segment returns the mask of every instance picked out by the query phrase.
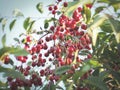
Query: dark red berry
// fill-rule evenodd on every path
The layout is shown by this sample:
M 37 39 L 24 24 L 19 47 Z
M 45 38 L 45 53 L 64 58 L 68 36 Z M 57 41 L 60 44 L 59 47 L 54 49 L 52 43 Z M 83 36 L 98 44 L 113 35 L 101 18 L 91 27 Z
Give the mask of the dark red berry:
M 87 25 L 86 24 L 82 24 L 81 27 L 82 29 L 86 30 L 87 29 Z
M 58 0 L 58 2 L 61 2 L 63 0 Z
M 50 11 L 52 11 L 52 7 L 51 6 L 47 9 Z
M 55 4 L 54 9 L 55 10 L 59 9 L 58 8 Z
M 64 7 L 67 7 L 68 5 L 67 1 L 66 3 L 65 1 L 63 4 Z
M 52 14 L 56 14 L 56 11 L 54 10 L 53 9 Z

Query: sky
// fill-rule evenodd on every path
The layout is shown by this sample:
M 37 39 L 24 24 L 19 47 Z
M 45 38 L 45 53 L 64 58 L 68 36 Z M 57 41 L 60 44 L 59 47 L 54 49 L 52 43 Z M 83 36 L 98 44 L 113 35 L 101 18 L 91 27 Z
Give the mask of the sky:
M 25 19 L 25 18 L 30 17 L 34 18 L 38 19 L 36 18 L 42 18 L 37 21 L 39 22 L 36 22 L 36 25 L 38 26 L 35 26 L 36 28 L 39 27 L 38 24 L 40 25 L 40 23 L 44 24 L 40 21 L 42 20 L 43 22 L 43 19 L 47 18 L 48 14 L 47 5 L 52 4 L 50 3 L 54 3 L 55 0 L 0 0 L 0 17 L 4 17 L 7 18 L 7 24 L 6 24 L 4 32 L 2 31 L 1 24 L 0 25 L 0 41 L 1 41 L 2 36 L 6 33 L 7 38 L 6 42 L 6 46 L 7 44 L 8 46 L 13 44 L 14 41 L 13 40 L 14 37 L 18 37 L 18 35 L 22 32 L 24 32 L 23 26 L 23 22 Z M 18 9 L 23 13 L 24 17 L 24 18 L 17 18 L 17 21 L 14 27 L 10 33 L 9 26 L 10 22 L 15 19 L 13 18 L 12 13 L 14 9 Z M 37 11 L 36 6 L 39 2 L 42 2 L 43 4 L 44 13 L 42 14 L 41 14 Z M 2 47 L 2 43 L 0 42 L 0 49 Z

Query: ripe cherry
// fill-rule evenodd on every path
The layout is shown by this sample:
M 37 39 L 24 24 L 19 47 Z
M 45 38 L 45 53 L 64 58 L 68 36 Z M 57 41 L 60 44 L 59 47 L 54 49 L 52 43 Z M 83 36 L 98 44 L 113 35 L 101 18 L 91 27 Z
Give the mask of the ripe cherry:
M 44 76 L 45 75 L 45 71 L 43 70 L 41 70 L 40 73 L 41 76 Z
M 31 36 L 27 36 L 26 39 L 27 42 L 31 42 L 32 40 Z
M 84 31 L 85 30 L 87 29 L 87 25 L 86 24 L 82 24 L 81 27 Z
M 65 1 L 63 4 L 64 7 L 67 7 L 68 5 L 67 1 L 66 3 Z
M 57 13 L 56 12 L 54 9 L 52 12 L 53 15 Z
M 63 0 L 58 0 L 58 2 L 61 2 Z
M 54 9 L 55 10 L 59 9 L 58 8 L 55 4 Z
M 78 12 L 81 12 L 82 11 L 82 7 L 78 7 Z
M 5 64 L 8 64 L 10 60 L 9 56 L 7 56 L 9 55 L 5 56 L 4 61 Z
M 85 5 L 87 6 L 85 7 L 92 8 L 92 4 L 90 3 Z
M 52 11 L 52 7 L 51 6 L 47 9 L 50 11 Z

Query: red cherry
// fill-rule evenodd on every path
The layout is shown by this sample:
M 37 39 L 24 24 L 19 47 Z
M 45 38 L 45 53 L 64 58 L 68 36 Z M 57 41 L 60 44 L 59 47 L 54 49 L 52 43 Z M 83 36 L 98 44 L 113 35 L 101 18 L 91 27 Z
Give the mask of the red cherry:
M 82 7 L 78 7 L 78 12 L 81 12 L 82 11 Z
M 67 7 L 68 5 L 67 1 L 66 3 L 65 1 L 63 4 L 64 7 Z
M 92 56 L 93 55 L 89 54 L 87 56 L 88 59 L 92 58 Z
M 44 56 L 47 57 L 49 56 L 49 53 L 45 53 Z
M 25 76 L 28 76 L 29 72 L 29 71 L 26 70 L 24 73 Z
M 59 9 L 58 8 L 55 4 L 54 9 L 55 10 Z
M 50 11 L 52 11 L 52 7 L 51 6 L 47 9 Z
M 37 48 L 36 52 L 39 53 L 42 48 L 42 45 L 38 44 L 37 43 L 36 50 Z
M 43 47 L 44 50 L 47 50 L 48 46 L 47 47 L 46 42 Z
M 36 55 L 32 55 L 32 60 L 34 60 L 38 57 Z
M 29 67 L 28 65 L 26 68 L 27 71 L 31 69 L 30 65 Z
M 31 36 L 27 36 L 26 39 L 27 42 L 31 42 L 32 40 Z
M 5 56 L 4 61 L 5 64 L 8 64 L 10 60 L 9 56 L 7 56 L 9 55 Z
M 50 30 L 54 31 L 55 27 L 53 25 L 52 27 L 51 25 Z
M 56 11 L 54 10 L 53 9 L 52 14 L 56 14 Z
M 82 24 L 81 27 L 84 31 L 85 30 L 87 29 L 87 25 L 86 24 Z
M 58 2 L 61 2 L 63 0 L 58 0 Z
M 92 8 L 92 4 L 90 3 L 85 5 L 87 6 L 85 7 Z
M 32 79 L 33 79 L 37 78 L 37 74 L 35 73 L 32 74 Z
M 7 81 L 10 82 L 14 79 L 11 77 L 7 77 Z
M 48 37 L 45 38 L 46 42 L 49 42 L 50 38 Z
M 36 62 L 32 62 L 32 67 L 35 67 L 36 66 Z
M 61 49 L 62 48 L 58 47 L 56 49 L 56 54 L 57 54 L 61 53 Z
M 52 81 L 54 80 L 54 76 L 50 76 L 49 78 L 51 82 Z
M 45 71 L 43 70 L 41 70 L 40 73 L 41 76 L 44 76 L 45 75 Z
M 73 47 L 69 47 L 68 50 L 69 53 L 71 53 L 75 50 L 74 49 Z

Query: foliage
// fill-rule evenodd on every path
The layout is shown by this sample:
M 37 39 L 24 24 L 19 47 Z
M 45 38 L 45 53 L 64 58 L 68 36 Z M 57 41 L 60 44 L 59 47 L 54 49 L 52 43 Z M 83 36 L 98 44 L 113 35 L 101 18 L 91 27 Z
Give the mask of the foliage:
M 23 27 L 26 33 L 19 35 L 19 38 L 14 38 L 18 45 L 17 47 L 13 46 L 7 46 L 6 43 L 7 36 L 4 34 L 1 40 L 3 46 L 0 50 L 0 60 L 3 61 L 3 65 L 0 66 L 0 73 L 3 73 L 3 78 L 7 77 L 7 81 L 5 82 L 0 81 L 0 89 L 7 90 L 7 89 L 16 90 L 22 89 L 27 90 L 31 89 L 38 90 L 57 90 L 55 89 L 66 90 L 119 90 L 120 88 L 120 29 L 120 12 L 119 14 L 120 6 L 120 0 L 76 0 L 69 2 L 63 0 L 57 0 L 55 4 L 52 4 L 47 7 L 49 11 L 51 16 L 51 18 L 44 20 L 44 24 L 43 29 L 40 25 L 40 30 L 38 31 L 33 30 L 32 26 L 33 27 L 36 21 L 31 19 L 30 17 L 25 18 L 23 23 Z M 3 33 L 5 27 L 7 23 L 7 19 L 2 17 L 1 16 L 0 21 L 2 27 Z M 42 4 L 41 2 L 36 5 L 36 8 L 42 15 L 43 11 Z M 17 19 L 13 19 L 9 26 L 10 31 L 12 30 L 15 24 L 17 24 Z M 14 10 L 13 15 L 16 17 L 24 15 L 18 10 Z M 108 13 L 111 8 L 114 8 L 113 12 L 117 15 L 112 15 Z M 5 68 L 4 65 L 9 65 L 13 68 Z M 34 38 L 33 34 L 40 37 L 39 39 Z M 15 66 L 15 61 L 22 64 Z M 12 54 L 15 58 L 9 58 Z M 59 85 L 61 81 L 64 86 Z M 22 36 L 26 36 L 23 39 Z

